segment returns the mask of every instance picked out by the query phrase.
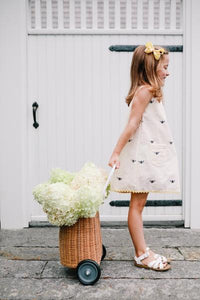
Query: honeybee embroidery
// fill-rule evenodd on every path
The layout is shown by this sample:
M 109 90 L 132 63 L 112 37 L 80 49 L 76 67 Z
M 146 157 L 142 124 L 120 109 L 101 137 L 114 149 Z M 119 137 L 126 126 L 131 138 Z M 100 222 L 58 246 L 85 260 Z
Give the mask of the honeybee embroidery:
M 129 139 L 128 142 L 130 142 L 134 139 Z
M 117 180 L 122 180 L 122 178 L 120 177 L 116 177 L 119 179 Z
M 163 120 L 159 121 L 163 124 L 165 121 L 166 120 Z
M 154 143 L 154 141 L 152 140 L 149 142 Z
M 153 100 L 148 101 L 151 103 L 152 103 L 155 101 Z
M 144 160 L 142 160 L 137 162 L 141 163 L 140 164 L 144 163 Z
M 172 142 L 174 141 L 169 141 L 170 144 L 174 143 Z
M 150 180 L 151 183 L 154 183 L 156 181 L 154 180 Z
M 161 152 L 153 152 L 157 155 Z
M 174 180 L 170 180 L 171 183 L 174 183 L 176 181 Z
M 137 161 L 136 160 L 132 160 L 133 163 Z

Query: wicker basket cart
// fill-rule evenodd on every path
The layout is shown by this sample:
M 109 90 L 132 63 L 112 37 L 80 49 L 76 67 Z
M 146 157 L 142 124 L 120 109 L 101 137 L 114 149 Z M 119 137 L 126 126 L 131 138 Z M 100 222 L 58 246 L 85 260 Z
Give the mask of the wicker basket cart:
M 99 212 L 97 212 L 95 217 L 91 218 L 81 218 L 72 226 L 60 226 L 59 231 L 59 242 L 60 260 L 61 264 L 67 267 L 72 268 L 76 268 L 77 277 L 82 284 L 87 285 L 93 284 L 99 280 L 101 274 L 100 263 L 106 255 L 106 249 L 102 242 L 101 228 L 100 223 Z M 109 175 L 103 190 L 103 196 L 105 199 L 105 193 L 111 177 L 114 171 L 116 164 L 115 164 L 112 169 Z

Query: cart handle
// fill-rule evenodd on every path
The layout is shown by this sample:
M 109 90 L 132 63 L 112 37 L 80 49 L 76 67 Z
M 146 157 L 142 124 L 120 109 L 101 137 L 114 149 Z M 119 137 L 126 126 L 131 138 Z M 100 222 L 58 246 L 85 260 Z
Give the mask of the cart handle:
M 112 170 L 111 170 L 106 182 L 103 190 L 103 198 L 105 198 L 106 190 L 106 189 L 113 174 L 116 166 L 116 163 L 115 163 L 112 168 Z

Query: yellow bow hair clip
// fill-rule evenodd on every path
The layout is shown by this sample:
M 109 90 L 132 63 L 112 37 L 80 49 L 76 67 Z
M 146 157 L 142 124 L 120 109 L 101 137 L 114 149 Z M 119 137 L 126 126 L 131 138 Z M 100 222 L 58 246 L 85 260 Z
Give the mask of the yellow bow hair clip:
M 166 52 L 165 51 L 163 48 L 157 49 L 156 50 L 151 42 L 147 42 L 145 45 L 146 48 L 145 48 L 144 52 L 147 53 L 152 53 L 152 51 L 156 60 L 159 60 L 161 55 L 162 55 Z

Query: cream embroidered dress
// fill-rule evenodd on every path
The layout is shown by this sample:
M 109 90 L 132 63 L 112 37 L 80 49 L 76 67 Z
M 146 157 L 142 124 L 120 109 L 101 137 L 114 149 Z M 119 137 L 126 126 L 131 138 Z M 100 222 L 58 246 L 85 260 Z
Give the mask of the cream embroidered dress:
M 122 150 L 119 157 L 120 163 L 119 169 L 115 169 L 110 182 L 111 186 L 111 191 L 122 193 L 127 192 L 147 192 L 170 193 L 180 193 L 180 189 L 179 172 L 177 154 L 169 125 L 166 116 L 165 110 L 162 101 L 160 102 L 153 97 L 148 104 L 144 112 L 139 126 Z

